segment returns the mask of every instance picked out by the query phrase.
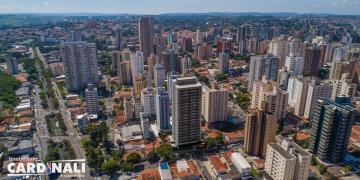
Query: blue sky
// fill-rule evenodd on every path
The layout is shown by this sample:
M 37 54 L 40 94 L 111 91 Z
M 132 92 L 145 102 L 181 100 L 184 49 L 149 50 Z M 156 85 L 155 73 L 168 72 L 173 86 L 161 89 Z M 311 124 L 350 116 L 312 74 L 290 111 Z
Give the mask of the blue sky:
M 124 13 L 147 14 L 154 14 L 174 12 L 279 12 L 320 13 L 349 14 L 360 14 L 360 0 L 0 0 L 0 13 L 17 13 L 21 12 L 32 13 L 70 13 L 77 12 L 100 13 Z

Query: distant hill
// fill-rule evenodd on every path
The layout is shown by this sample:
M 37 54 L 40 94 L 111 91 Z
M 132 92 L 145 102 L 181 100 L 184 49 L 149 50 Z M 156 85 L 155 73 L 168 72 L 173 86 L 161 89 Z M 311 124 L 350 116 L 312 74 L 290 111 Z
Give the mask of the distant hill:
M 234 12 L 211 12 L 207 13 L 169 13 L 159 14 L 159 16 L 194 16 L 198 15 L 203 16 L 271 16 L 282 17 L 297 16 L 304 15 L 304 14 L 288 12 L 270 13 L 249 12 L 238 12 L 240 13 Z
M 218 12 L 196 13 L 184 13 L 178 12 L 180 13 L 174 12 L 176 13 L 167 13 L 155 14 L 152 16 L 270 16 L 279 17 L 300 16 L 308 15 L 323 16 L 335 15 L 339 15 L 341 14 L 319 13 L 306 13 L 284 12 L 263 12 L 265 13 L 259 12 Z M 32 16 L 57 17 L 86 16 L 135 16 L 147 15 L 145 14 L 140 14 L 118 13 L 84 13 L 78 12 L 80 13 L 0 13 L 0 16 L 7 15 L 11 15 Z
M 129 14 L 123 13 L 115 14 L 97 13 L 83 13 L 79 12 L 81 13 L 0 13 L 0 16 L 24 16 L 49 17 L 79 17 L 83 16 L 87 17 L 92 16 L 125 16 L 134 15 L 135 17 L 135 14 Z
M 38 25 L 60 22 L 65 21 L 69 18 L 78 18 L 82 19 L 91 18 L 104 18 L 131 17 L 136 17 L 145 15 L 147 14 L 134 14 L 120 13 L 116 14 L 96 13 L 83 13 L 78 13 L 0 13 L 0 28 L 13 27 L 19 26 Z M 207 13 L 165 13 L 153 15 L 151 16 L 168 18 L 177 17 L 183 17 L 194 16 L 223 17 L 250 17 L 248 16 L 257 17 L 263 17 L 267 16 L 276 17 L 294 17 L 311 15 L 316 16 L 339 16 L 356 17 L 360 16 L 341 15 L 331 14 L 307 13 L 279 12 L 259 13 L 261 12 L 209 12 Z

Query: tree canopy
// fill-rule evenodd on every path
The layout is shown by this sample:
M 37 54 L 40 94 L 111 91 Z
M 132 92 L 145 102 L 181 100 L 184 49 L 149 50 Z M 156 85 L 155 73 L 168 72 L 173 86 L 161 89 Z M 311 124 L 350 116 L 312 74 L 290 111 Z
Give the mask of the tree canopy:
M 141 157 L 138 153 L 134 152 L 130 154 L 127 156 L 127 162 L 129 162 L 133 164 L 136 164 L 140 162 L 141 161 Z
M 241 109 L 245 110 L 249 107 L 250 103 L 250 98 L 248 94 L 244 93 L 239 93 L 236 95 L 236 99 L 235 99 L 237 103 L 240 107 Z
M 210 149 L 216 146 L 216 140 L 212 138 L 208 137 L 205 139 L 206 148 L 209 149 Z
M 217 74 L 216 75 L 216 79 L 217 81 L 221 81 L 225 80 L 230 76 L 227 74 L 223 73 L 219 73 Z
M 115 160 L 121 160 L 123 156 L 124 152 L 123 149 L 118 149 L 120 150 L 114 150 L 112 151 L 112 155 Z
M 155 151 L 151 151 L 147 156 L 147 160 L 151 163 L 154 163 L 159 161 L 159 157 Z
M 209 79 L 205 76 L 199 76 L 198 79 L 200 82 L 204 82 L 205 84 L 209 84 Z
M 11 76 L 4 73 L 5 72 L 0 71 L 0 107 L 2 106 L 6 108 L 11 108 L 15 107 L 19 100 L 15 93 L 15 92 L 20 86 L 20 81 L 17 80 Z
M 106 161 L 101 165 L 101 171 L 106 174 L 112 176 L 110 175 L 114 175 L 120 168 L 120 166 L 116 160 L 111 159 Z
M 89 135 L 90 135 L 91 140 L 92 140 L 98 143 L 102 143 L 105 144 L 108 139 L 108 127 L 107 127 L 105 122 L 101 122 L 99 125 L 93 124 L 87 124 L 85 127 L 85 133 Z
M 156 155 L 157 153 L 158 157 L 163 158 L 163 160 L 168 162 L 170 163 L 174 161 L 175 160 L 172 147 L 170 144 L 163 144 L 161 145 L 160 146 L 160 147 L 156 149 Z

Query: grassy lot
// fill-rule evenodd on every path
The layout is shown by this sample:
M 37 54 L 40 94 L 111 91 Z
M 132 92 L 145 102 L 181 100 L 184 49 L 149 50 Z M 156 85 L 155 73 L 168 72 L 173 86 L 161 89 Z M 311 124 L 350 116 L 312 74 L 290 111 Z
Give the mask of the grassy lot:
M 62 136 L 66 134 L 66 131 L 67 129 L 61 114 L 59 113 L 55 113 L 57 114 L 50 114 L 45 116 L 46 124 L 47 124 L 47 128 L 50 134 L 50 135 L 55 136 Z

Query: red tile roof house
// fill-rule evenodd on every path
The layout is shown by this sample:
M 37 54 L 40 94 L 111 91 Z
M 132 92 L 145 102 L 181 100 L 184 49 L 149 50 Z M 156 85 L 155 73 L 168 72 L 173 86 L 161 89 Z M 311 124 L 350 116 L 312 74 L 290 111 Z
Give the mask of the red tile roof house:
M 210 162 L 210 163 L 213 167 L 217 175 L 224 174 L 226 174 L 228 169 L 227 165 L 226 164 L 226 163 L 221 162 L 220 158 L 216 155 L 210 155 L 212 156 L 208 156 L 208 158 Z

